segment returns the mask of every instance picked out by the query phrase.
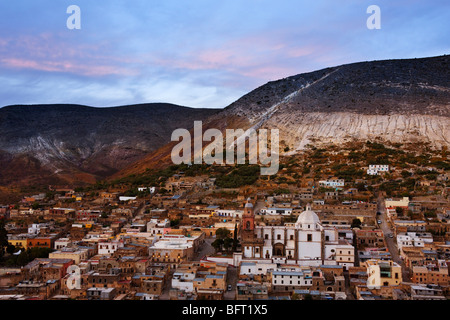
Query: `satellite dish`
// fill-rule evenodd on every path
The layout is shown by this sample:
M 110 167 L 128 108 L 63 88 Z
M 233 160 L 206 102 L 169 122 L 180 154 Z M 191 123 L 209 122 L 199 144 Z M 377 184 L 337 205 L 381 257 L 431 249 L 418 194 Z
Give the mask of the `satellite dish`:
M 20 255 L 21 254 L 21 250 L 20 250 L 17 252 L 12 254 L 15 255 Z

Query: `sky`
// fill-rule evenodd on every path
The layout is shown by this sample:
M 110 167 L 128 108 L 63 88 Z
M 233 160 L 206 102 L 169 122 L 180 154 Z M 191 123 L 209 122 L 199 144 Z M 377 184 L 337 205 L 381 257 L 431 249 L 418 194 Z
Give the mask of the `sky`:
M 245 94 L 267 82 L 302 73 L 354 62 L 393 59 L 431 57 L 450 53 L 450 0 L 425 1 L 421 0 L 316 0 L 312 1 L 294 0 L 184 0 L 127 0 L 28 0 L 4 1 L 0 3 L 0 106 L 16 104 L 72 103 L 100 107 L 156 102 L 167 102 L 191 107 L 224 108 Z M 366 22 L 372 14 L 366 11 L 371 4 L 380 7 L 380 29 L 369 29 Z M 80 29 L 69 29 L 66 21 L 72 19 L 72 12 L 66 13 L 70 4 L 80 7 Z

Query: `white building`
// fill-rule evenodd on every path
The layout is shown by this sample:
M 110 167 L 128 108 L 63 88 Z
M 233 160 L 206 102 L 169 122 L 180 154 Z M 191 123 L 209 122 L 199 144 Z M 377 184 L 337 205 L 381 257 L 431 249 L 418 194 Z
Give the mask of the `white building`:
M 344 187 L 345 182 L 344 179 L 341 179 L 333 178 L 331 179 L 323 180 L 319 181 L 319 186 L 326 187 Z
M 288 264 L 294 264 L 307 266 L 319 266 L 325 264 L 339 264 L 345 267 L 354 265 L 354 248 L 347 241 L 339 240 L 338 231 L 335 227 L 323 227 L 316 213 L 308 205 L 306 210 L 300 214 L 295 223 L 285 223 L 284 225 L 276 226 L 259 225 L 254 228 L 254 238 L 252 239 L 249 234 L 250 231 L 244 230 L 246 239 L 243 243 L 243 255 L 244 259 L 270 259 L 274 262 Z M 251 219 L 251 214 L 246 214 L 245 220 Z M 244 228 L 248 222 L 244 221 Z M 251 226 L 252 222 L 247 225 Z
M 138 187 L 138 191 L 141 192 L 147 191 L 148 189 L 149 193 L 153 194 L 155 192 L 156 188 L 157 187 Z
M 377 175 L 380 173 L 385 172 L 389 172 L 389 165 L 380 165 L 376 164 L 378 165 L 369 165 L 369 167 L 367 170 L 367 174 L 370 175 Z
M 158 236 L 160 237 L 167 233 L 171 230 L 170 225 L 170 220 L 168 219 L 158 219 L 152 218 L 147 224 L 147 232 L 153 235 L 154 236 Z
M 31 224 L 28 228 L 28 234 L 33 234 L 35 235 L 40 233 L 41 229 L 46 228 L 50 225 L 47 223 L 41 223 L 39 224 Z
M 427 242 L 427 244 L 429 244 L 433 243 L 433 238 L 431 234 L 432 233 L 421 233 L 411 232 L 408 232 L 404 233 L 399 233 L 397 236 L 397 245 L 399 250 L 406 246 L 409 247 L 419 247 L 423 248 Z
M 54 241 L 54 249 L 59 250 L 63 248 L 68 247 L 71 245 L 72 245 L 72 241 L 68 238 L 60 238 Z
M 237 218 L 241 218 L 243 213 L 243 210 L 232 210 L 222 209 L 219 209 L 215 210 L 215 216 L 222 217 Z
M 103 242 L 99 242 L 98 245 L 98 254 L 101 255 L 110 255 L 112 254 L 120 248 L 125 246 L 124 245 L 122 241 L 114 240 L 115 241 Z
M 128 202 L 126 201 L 136 200 L 137 197 L 127 196 L 119 196 L 119 201 L 123 201 Z
M 277 264 L 276 263 L 260 261 L 244 261 L 240 263 L 240 267 L 239 271 L 240 275 L 255 276 L 259 276 L 266 275 L 271 271 L 276 269 L 277 268 Z
M 311 274 L 300 271 L 272 271 L 272 287 L 276 292 L 278 287 L 283 287 L 287 286 L 292 287 L 308 287 L 312 286 L 312 279 Z
M 193 281 L 196 277 L 196 272 L 194 271 L 176 271 L 173 275 L 171 285 L 172 283 L 172 288 L 174 288 L 182 291 L 194 293 L 194 283 Z
M 275 207 L 270 207 L 268 208 L 263 208 L 260 210 L 260 214 L 263 215 L 274 215 L 272 216 L 279 215 L 291 215 L 293 210 L 292 208 L 287 208 L 281 207 L 283 208 Z

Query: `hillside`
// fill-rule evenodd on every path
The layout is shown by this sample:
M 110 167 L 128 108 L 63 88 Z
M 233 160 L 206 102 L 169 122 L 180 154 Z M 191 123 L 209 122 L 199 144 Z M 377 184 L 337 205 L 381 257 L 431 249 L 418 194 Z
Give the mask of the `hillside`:
M 204 130 L 211 127 L 221 129 L 230 128 L 279 129 L 280 135 L 281 152 L 286 149 L 288 153 L 301 151 L 308 145 L 340 144 L 355 141 L 373 141 L 412 144 L 419 142 L 427 143 L 436 148 L 450 145 L 450 55 L 417 59 L 390 60 L 354 63 L 297 75 L 276 81 L 272 81 L 248 93 L 218 113 L 210 117 L 204 125 Z M 170 147 L 165 146 L 115 175 L 116 177 L 141 172 L 147 168 L 157 165 L 161 166 L 161 158 L 170 163 Z
M 92 183 L 97 179 L 104 178 L 127 166 L 169 142 L 172 131 L 179 127 L 188 128 L 193 125 L 193 120 L 202 120 L 218 111 L 213 109 L 197 109 L 161 103 L 104 108 L 99 108 L 77 105 L 22 105 L 8 106 L 0 109 L 0 169 L 0 185 L 29 185 L 35 183 L 43 184 L 48 183 L 52 184 L 82 182 Z

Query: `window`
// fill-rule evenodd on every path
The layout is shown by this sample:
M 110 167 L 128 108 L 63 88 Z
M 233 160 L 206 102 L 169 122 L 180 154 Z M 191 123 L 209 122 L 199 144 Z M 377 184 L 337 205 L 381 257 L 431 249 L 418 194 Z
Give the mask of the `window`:
M 307 241 L 310 242 L 312 241 L 312 234 L 308 234 L 307 237 Z
M 281 235 L 279 233 L 277 236 L 277 240 L 281 240 Z

